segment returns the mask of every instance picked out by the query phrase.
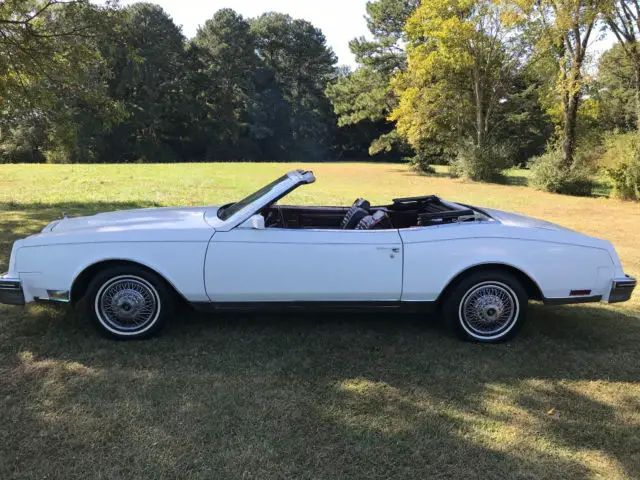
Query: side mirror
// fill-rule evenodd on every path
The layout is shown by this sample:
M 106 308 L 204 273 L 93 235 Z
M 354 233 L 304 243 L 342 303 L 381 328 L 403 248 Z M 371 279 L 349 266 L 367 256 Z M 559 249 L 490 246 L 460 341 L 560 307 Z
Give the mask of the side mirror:
M 263 215 L 257 214 L 252 216 L 247 220 L 240 225 L 240 228 L 249 228 L 259 230 L 265 229 L 265 221 Z

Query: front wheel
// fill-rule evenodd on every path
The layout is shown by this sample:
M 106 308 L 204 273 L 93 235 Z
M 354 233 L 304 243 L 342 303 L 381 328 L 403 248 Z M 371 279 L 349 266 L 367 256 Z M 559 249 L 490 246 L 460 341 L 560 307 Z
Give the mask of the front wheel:
M 470 274 L 455 284 L 448 293 L 443 304 L 443 315 L 450 328 L 460 337 L 467 340 L 485 343 L 495 343 L 507 340 L 515 335 L 522 326 L 526 317 L 528 297 L 525 290 L 517 279 L 507 272 L 486 270 Z
M 139 339 L 152 337 L 157 334 L 165 327 L 173 310 L 174 303 L 173 293 L 164 280 L 142 268 L 133 266 L 107 268 L 97 274 L 88 287 L 87 302 L 88 315 L 101 334 L 110 338 L 121 339 Z

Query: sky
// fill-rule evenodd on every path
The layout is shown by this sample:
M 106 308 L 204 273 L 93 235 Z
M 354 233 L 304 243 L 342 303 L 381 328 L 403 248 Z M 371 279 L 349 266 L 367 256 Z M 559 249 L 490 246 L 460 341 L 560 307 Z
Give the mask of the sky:
M 216 11 L 222 8 L 231 8 L 245 17 L 255 17 L 265 12 L 273 11 L 288 14 L 294 18 L 307 20 L 322 30 L 327 40 L 328 45 L 333 48 L 339 60 L 339 64 L 345 64 L 353 67 L 355 63 L 348 46 L 349 41 L 355 37 L 369 34 L 364 19 L 367 0 L 201 0 L 149 0 L 159 5 L 172 17 L 175 23 L 182 26 L 183 33 L 189 38 L 194 36 L 199 25 L 203 24 L 207 19 L 211 18 Z M 136 0 L 121 0 L 120 5 L 136 4 Z

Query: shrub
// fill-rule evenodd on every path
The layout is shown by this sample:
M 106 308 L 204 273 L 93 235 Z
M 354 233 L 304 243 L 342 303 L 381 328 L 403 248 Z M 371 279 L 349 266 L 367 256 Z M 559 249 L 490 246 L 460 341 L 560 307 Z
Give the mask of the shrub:
M 423 151 L 418 151 L 415 156 L 410 159 L 410 163 L 415 171 L 425 174 L 434 174 L 436 173 L 435 169 L 430 165 L 434 163 L 434 156 L 429 155 Z
M 0 142 L 0 163 L 41 163 L 46 160 L 42 152 L 43 146 L 46 141 L 46 137 L 40 124 L 33 125 L 28 123 L 14 128 L 4 129 Z
M 599 164 L 604 170 L 613 187 L 613 195 L 619 198 L 629 200 L 640 200 L 640 145 L 638 145 L 637 137 L 637 133 L 627 133 L 625 134 L 617 134 L 611 135 L 605 139 L 605 152 L 600 159 Z
M 554 148 L 542 155 L 534 158 L 530 161 L 529 166 L 531 170 L 531 186 L 537 189 L 549 192 L 579 196 L 590 196 L 595 183 L 593 179 L 593 172 L 584 157 L 577 155 L 573 165 L 569 168 L 562 167 L 562 152 L 559 148 Z
M 621 199 L 632 200 L 640 200 L 640 152 L 637 152 L 634 156 L 632 161 L 628 162 L 622 162 L 616 167 L 606 169 L 607 174 L 613 185 L 614 190 L 613 192 L 615 196 Z
M 40 150 L 31 148 L 15 148 L 5 149 L 3 145 L 0 149 L 0 163 L 45 163 L 45 157 Z
M 45 152 L 45 159 L 46 163 L 53 164 L 64 164 L 71 163 L 70 157 L 68 152 L 64 148 L 56 147 Z
M 471 143 L 464 143 L 458 150 L 457 155 L 451 162 L 451 173 L 453 176 L 466 178 L 475 181 L 499 181 L 503 180 L 502 172 L 507 169 L 513 166 L 511 154 L 511 149 L 505 145 L 489 144 L 482 146 L 477 146 Z

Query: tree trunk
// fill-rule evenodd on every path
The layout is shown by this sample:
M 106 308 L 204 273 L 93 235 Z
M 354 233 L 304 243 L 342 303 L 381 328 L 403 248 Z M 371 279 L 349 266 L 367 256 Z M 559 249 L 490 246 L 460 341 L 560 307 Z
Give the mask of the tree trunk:
M 640 135 L 640 61 L 636 60 L 634 63 L 634 76 L 635 98 L 636 120 L 636 128 L 639 135 Z
M 563 156 L 561 165 L 564 169 L 568 169 L 572 166 L 575 149 L 576 126 L 577 120 L 577 115 L 580 97 L 579 92 L 571 94 L 568 91 L 565 95 L 564 108 L 564 131 L 562 149 Z
M 482 147 L 485 142 L 485 132 L 483 114 L 481 107 L 477 105 L 476 110 L 476 121 L 477 137 L 476 142 L 478 147 Z
M 477 68 L 474 74 L 474 85 L 476 120 L 476 145 L 480 147 L 484 146 L 486 133 L 485 118 L 483 108 L 484 101 L 482 87 Z

